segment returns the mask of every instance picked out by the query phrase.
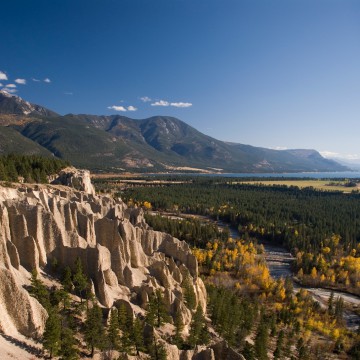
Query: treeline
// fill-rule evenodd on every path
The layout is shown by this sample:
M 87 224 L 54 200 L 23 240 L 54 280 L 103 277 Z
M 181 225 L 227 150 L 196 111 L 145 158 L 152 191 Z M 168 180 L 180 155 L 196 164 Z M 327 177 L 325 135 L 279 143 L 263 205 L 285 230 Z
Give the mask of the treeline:
M 158 215 L 153 215 L 145 214 L 145 220 L 154 230 L 166 232 L 179 239 L 186 241 L 193 246 L 204 248 L 209 241 L 214 241 L 215 239 L 219 239 L 223 241 L 227 240 L 229 236 L 229 230 L 226 228 L 221 231 L 215 223 L 207 223 L 203 224 L 200 220 L 191 218 L 183 219 L 174 219 Z
M 34 155 L 24 155 L 10 154 L 8 155 L 0 156 L 0 181 L 12 181 L 17 182 L 20 176 L 24 179 L 24 182 L 31 183 L 35 182 L 38 183 L 47 183 L 48 181 L 47 176 L 58 173 L 62 169 L 69 165 L 69 162 L 54 157 L 50 158 Z
M 320 253 L 326 240 L 331 238 L 335 234 L 339 237 L 343 255 L 359 256 L 360 224 L 360 194 L 343 194 L 339 192 L 330 192 L 318 191 L 311 188 L 300 189 L 296 187 L 278 186 L 270 186 L 243 184 L 229 180 L 206 180 L 200 179 L 191 184 L 176 184 L 154 188 L 140 187 L 128 189 L 121 194 L 124 199 L 139 202 L 146 200 L 151 202 L 153 209 L 205 215 L 218 219 L 237 227 L 243 238 L 254 238 L 278 243 L 284 245 L 294 253 L 298 251 L 315 254 Z M 331 240 L 326 242 L 331 245 Z

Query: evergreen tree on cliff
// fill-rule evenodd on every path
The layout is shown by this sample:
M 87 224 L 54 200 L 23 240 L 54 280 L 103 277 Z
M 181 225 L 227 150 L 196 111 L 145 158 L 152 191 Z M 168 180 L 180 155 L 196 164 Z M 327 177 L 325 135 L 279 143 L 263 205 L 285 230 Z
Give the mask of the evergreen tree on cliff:
M 55 309 L 49 310 L 48 318 L 46 322 L 45 329 L 43 336 L 43 347 L 50 352 L 49 353 L 50 358 L 57 355 L 59 351 L 61 342 L 61 323 L 60 318 Z
M 147 323 L 152 326 L 160 327 L 165 322 L 169 321 L 170 317 L 168 313 L 165 305 L 163 296 L 160 289 L 157 289 L 154 293 L 150 295 L 149 299 L 148 308 L 148 312 L 146 318 Z
M 189 336 L 188 341 L 191 346 L 194 347 L 197 345 L 203 344 L 207 344 L 209 341 L 209 334 L 207 330 L 206 322 L 204 314 L 200 304 L 199 304 L 195 313 L 193 316 L 190 327 Z
M 102 321 L 102 312 L 100 308 L 97 304 L 94 304 L 92 308 L 88 310 L 87 314 L 87 318 L 84 325 L 84 334 L 85 340 L 88 346 L 91 350 L 90 356 L 93 357 L 95 348 L 102 349 L 104 342 L 104 329 Z

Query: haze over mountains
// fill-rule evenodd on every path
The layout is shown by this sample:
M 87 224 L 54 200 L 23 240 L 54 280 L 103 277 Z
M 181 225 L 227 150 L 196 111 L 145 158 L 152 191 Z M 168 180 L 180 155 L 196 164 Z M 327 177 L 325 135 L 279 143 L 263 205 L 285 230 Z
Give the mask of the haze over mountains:
M 0 153 L 27 153 L 57 156 L 71 161 L 75 166 L 104 171 L 148 171 L 152 172 L 182 170 L 189 168 L 199 169 L 207 171 L 236 172 L 291 172 L 314 171 L 343 171 L 349 169 L 332 160 L 326 159 L 314 150 L 299 149 L 293 150 L 275 150 L 220 141 L 203 134 L 180 120 L 172 117 L 159 116 L 138 120 L 119 115 L 103 116 L 70 114 L 63 116 L 41 106 L 29 103 L 19 97 L 0 91 Z

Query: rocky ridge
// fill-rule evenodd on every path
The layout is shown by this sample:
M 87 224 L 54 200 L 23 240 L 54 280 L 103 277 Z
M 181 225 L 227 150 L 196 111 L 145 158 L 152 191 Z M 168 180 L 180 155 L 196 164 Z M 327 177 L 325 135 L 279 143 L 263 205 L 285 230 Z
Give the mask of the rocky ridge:
M 206 292 L 203 282 L 198 276 L 198 263 L 186 243 L 164 233 L 153 231 L 145 222 L 141 208 L 128 208 L 122 200 L 108 197 L 95 195 L 88 172 L 79 172 L 73 169 L 69 172 L 63 172 L 56 182 L 77 185 L 82 191 L 60 185 L 32 185 L 20 184 L 13 188 L 0 186 L 0 313 L 0 332 L 13 336 L 19 333 L 28 337 L 39 338 L 43 332 L 47 314 L 45 310 L 35 298 L 31 297 L 24 286 L 29 285 L 30 273 L 33 269 L 46 272 L 54 258 L 60 265 L 73 267 L 76 259 L 80 257 L 85 271 L 91 279 L 96 296 L 104 307 L 110 308 L 119 301 L 125 301 L 132 309 L 134 313 L 143 313 L 151 293 L 158 288 L 162 289 L 169 312 L 173 314 L 179 309 L 185 325 L 189 325 L 191 321 L 191 313 L 185 305 L 183 291 L 181 284 L 185 276 L 189 276 L 193 284 L 197 304 L 206 310 Z M 187 352 L 186 358 L 190 359 L 197 354 L 210 354 L 204 358 L 214 358 L 214 352 L 210 348 Z M 168 353 L 172 354 L 170 359 L 180 359 L 185 355 L 174 346 L 168 345 Z

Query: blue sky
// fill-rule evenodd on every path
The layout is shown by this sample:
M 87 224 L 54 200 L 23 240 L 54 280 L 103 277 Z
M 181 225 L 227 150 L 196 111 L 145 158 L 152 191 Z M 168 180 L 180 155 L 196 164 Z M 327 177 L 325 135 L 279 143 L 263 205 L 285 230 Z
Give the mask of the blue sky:
M 43 105 L 60 113 L 120 114 L 135 118 L 143 118 L 155 115 L 176 116 L 204 133 L 222 140 L 274 148 L 310 148 L 360 159 L 360 1 L 339 0 L 80 0 L 10 0 L 0 4 L 1 32 L 0 63 L 0 82 L 3 87 L 32 102 Z

